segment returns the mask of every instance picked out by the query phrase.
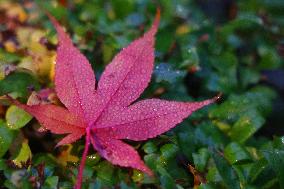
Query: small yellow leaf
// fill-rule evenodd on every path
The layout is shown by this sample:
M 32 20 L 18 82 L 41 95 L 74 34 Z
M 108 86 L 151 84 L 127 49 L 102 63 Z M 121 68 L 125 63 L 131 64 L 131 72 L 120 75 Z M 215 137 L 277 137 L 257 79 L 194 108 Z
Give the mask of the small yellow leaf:
M 181 35 L 186 34 L 190 32 L 190 27 L 189 29 L 188 25 L 185 24 L 180 26 L 176 29 L 176 34 L 179 35 Z
M 68 162 L 75 163 L 79 161 L 79 158 L 77 156 L 73 156 L 71 153 L 71 151 L 73 147 L 72 145 L 67 145 L 67 149 L 62 151 L 61 152 L 59 156 L 57 158 L 57 162 L 62 165 L 65 166 L 66 166 Z
M 10 41 L 6 41 L 4 44 L 5 49 L 7 52 L 14 53 L 16 50 L 16 44 L 14 42 Z
M 22 168 L 24 164 L 30 160 L 31 160 L 32 156 L 32 153 L 28 144 L 28 140 L 26 139 L 25 139 L 22 144 L 21 148 L 17 156 L 14 160 L 12 160 L 14 164 L 18 166 L 20 168 Z
M 4 2 L 0 4 L 0 9 L 4 9 L 6 12 L 7 16 L 11 18 L 15 18 L 22 23 L 26 21 L 28 17 L 26 13 L 20 4 L 8 2 Z

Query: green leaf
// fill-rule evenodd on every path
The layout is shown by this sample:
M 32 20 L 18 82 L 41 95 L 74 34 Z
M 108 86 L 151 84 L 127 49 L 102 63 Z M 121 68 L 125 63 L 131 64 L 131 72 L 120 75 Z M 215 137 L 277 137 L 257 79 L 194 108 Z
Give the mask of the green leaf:
M 260 69 L 274 69 L 278 68 L 281 63 L 281 59 L 279 55 L 278 57 L 277 51 L 273 50 L 270 46 L 260 46 L 258 49 L 259 54 L 261 58 L 259 66 Z
M 86 161 L 86 165 L 90 166 L 94 166 L 99 162 L 101 158 L 99 154 L 97 153 L 90 155 L 87 156 Z
M 263 125 L 265 121 L 264 118 L 255 111 L 247 111 L 246 114 L 241 117 L 233 126 L 229 134 L 230 136 L 233 140 L 238 142 L 243 143 L 248 139 Z
M 45 189 L 56 189 L 58 188 L 58 184 L 59 178 L 58 176 L 53 176 L 49 177 L 46 179 L 42 188 Z
M 185 130 L 182 132 L 178 132 L 177 136 L 179 147 L 184 155 L 190 160 L 192 160 L 192 156 L 190 155 L 194 152 L 195 148 L 194 145 L 195 143 L 194 138 L 195 140 L 195 136 L 194 133 L 189 130 Z
M 204 145 L 207 145 L 211 147 L 221 147 L 226 144 L 228 140 L 220 130 L 215 126 L 210 123 L 202 123 L 202 124 L 198 126 L 198 127 L 195 131 L 195 136 L 197 141 Z
M 17 156 L 13 161 L 13 163 L 19 167 L 22 167 L 22 164 L 28 162 L 26 161 L 31 160 L 32 157 L 32 153 L 28 144 L 28 141 L 26 140 L 24 140 L 22 144 L 21 148 Z
M 268 162 L 263 158 L 253 163 L 252 168 L 251 168 L 249 173 L 248 175 L 250 182 L 254 182 L 263 171 L 267 168 Z
M 166 168 L 165 170 L 162 166 L 161 168 L 159 165 L 157 169 L 160 175 L 160 180 L 162 187 L 163 188 L 167 189 L 171 189 L 175 188 L 175 182 L 174 180 L 166 170 Z
M 224 150 L 224 154 L 225 158 L 229 161 L 230 164 L 235 164 L 240 163 L 251 160 L 251 159 L 247 151 L 240 145 L 237 143 L 233 142 L 229 144 L 228 144 Z
M 132 177 L 131 177 L 134 182 L 140 182 L 144 179 L 144 175 L 141 171 L 137 170 L 133 170 L 133 174 Z
M 102 182 L 103 180 L 103 183 L 108 184 L 114 184 L 114 180 L 115 182 L 113 175 L 114 177 L 114 168 L 109 162 L 105 161 L 102 162 L 98 165 L 96 167 L 97 173 L 97 177 L 101 179 Z
M 221 55 L 215 56 L 217 57 L 212 57 L 211 61 L 211 65 L 218 71 L 216 72 L 212 71 L 208 77 L 207 78 L 207 85 L 210 90 L 215 91 L 227 93 L 234 91 L 237 87 L 237 68 L 238 60 L 236 56 L 232 53 L 228 51 Z
M 129 14 L 134 8 L 134 2 L 130 0 L 111 0 L 112 8 L 114 9 L 115 13 L 118 18 L 122 18 Z
M 269 165 L 266 159 L 265 158 L 261 158 L 261 159 L 254 163 L 253 164 L 250 170 L 249 169 L 248 179 L 250 183 L 259 188 L 266 188 L 263 186 L 268 186 L 272 184 L 273 185 L 276 181 L 277 183 L 277 179 L 276 175 L 273 170 Z
M 203 184 L 203 183 L 197 187 L 199 188 L 197 189 L 214 189 L 214 187 L 213 187 L 209 184 Z
M 156 42 L 157 40 L 156 50 L 163 52 L 165 52 L 169 49 L 173 42 L 173 37 L 172 39 L 173 32 L 168 30 L 160 30 L 159 33 L 156 38 L 157 39 Z
M 3 120 L 0 120 L 0 157 L 2 157 L 7 151 L 12 143 L 14 136 L 13 130 L 12 132 L 6 125 Z
M 231 189 L 240 189 L 240 183 L 237 177 L 237 175 L 235 171 L 228 163 L 224 158 L 215 152 L 212 152 L 211 154 L 213 158 L 219 173 L 221 176 L 226 186 Z
M 210 183 L 217 183 L 222 181 L 222 178 L 216 167 L 214 166 L 215 167 L 210 167 L 208 171 L 208 175 L 207 173 L 206 178 Z
M 14 53 L 10 53 L 5 51 L 4 49 L 0 48 L 0 61 L 4 61 L 10 63 L 18 61 L 22 58 L 20 57 Z
M 13 105 L 9 107 L 6 113 L 6 117 L 7 125 L 10 129 L 15 129 L 13 130 L 19 129 L 25 126 L 32 118 L 32 116 L 20 108 L 14 105 Z
M 4 79 L 0 81 L 0 95 L 4 95 L 12 92 L 16 93 L 16 96 L 19 97 L 23 97 L 23 98 L 27 97 L 28 93 L 28 88 L 30 87 L 36 89 L 34 90 L 38 90 L 40 88 L 38 83 L 33 76 L 25 72 L 15 72 L 4 78 Z
M 0 169 L 1 171 L 7 169 L 7 167 L 4 159 L 0 159 Z
M 282 150 L 278 150 L 276 149 L 272 151 L 265 151 L 263 152 L 269 164 L 272 168 L 277 176 L 279 184 L 280 184 L 280 188 L 284 188 L 284 151 Z
M 146 154 L 147 153 L 148 154 L 153 153 L 157 151 L 157 148 L 153 141 L 149 141 L 147 142 L 142 146 L 144 147 L 142 147 Z
M 205 148 L 200 148 L 198 151 L 198 153 L 194 153 L 192 154 L 195 167 L 198 171 L 203 172 L 205 169 L 210 155 L 207 149 Z
M 184 61 L 181 63 L 180 67 L 183 68 L 194 67 L 192 66 L 197 67 L 199 66 L 199 57 L 197 52 L 196 47 L 192 47 L 188 48 L 189 47 L 184 47 L 182 50 L 182 56 Z
M 153 170 L 156 170 L 157 165 L 157 159 L 159 159 L 159 156 L 156 154 L 149 154 L 144 156 L 144 160 L 149 167 Z M 159 161 L 158 161 L 159 164 L 161 162 Z
M 247 87 L 248 85 L 257 83 L 260 79 L 260 73 L 253 69 L 245 68 L 241 68 L 240 73 L 240 81 L 243 88 Z
M 161 150 L 160 148 L 163 158 L 166 158 L 164 159 L 169 160 L 173 158 L 175 158 L 176 154 L 178 150 L 178 147 L 176 145 L 172 144 L 165 144 L 165 145 L 161 147 Z

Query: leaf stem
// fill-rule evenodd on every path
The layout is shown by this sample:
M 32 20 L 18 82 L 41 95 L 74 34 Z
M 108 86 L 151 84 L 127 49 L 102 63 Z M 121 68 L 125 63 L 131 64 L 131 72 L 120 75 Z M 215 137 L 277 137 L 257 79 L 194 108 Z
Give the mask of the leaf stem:
M 83 173 L 86 161 L 86 157 L 87 157 L 90 144 L 90 134 L 91 130 L 90 127 L 87 127 L 86 130 L 86 139 L 85 146 L 82 158 L 80 164 L 78 172 L 76 184 L 74 188 L 75 189 L 81 189 L 83 176 Z

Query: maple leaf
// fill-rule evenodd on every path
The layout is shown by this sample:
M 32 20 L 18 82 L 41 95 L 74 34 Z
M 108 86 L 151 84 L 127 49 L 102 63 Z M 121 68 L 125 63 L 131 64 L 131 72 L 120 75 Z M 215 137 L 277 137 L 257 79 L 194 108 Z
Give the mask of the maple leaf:
M 127 139 L 137 141 L 144 140 L 155 137 L 165 132 L 174 127 L 193 112 L 215 101 L 218 97 L 200 102 L 183 102 L 169 101 L 157 99 L 148 99 L 132 104 L 141 94 L 149 83 L 153 69 L 154 61 L 154 43 L 160 17 L 159 10 L 150 29 L 141 37 L 134 41 L 115 56 L 111 63 L 107 66 L 100 79 L 96 88 L 96 83 L 95 76 L 88 61 L 73 44 L 71 40 L 56 20 L 50 15 L 48 15 L 57 32 L 58 36 L 59 45 L 57 49 L 57 54 L 55 72 L 55 88 L 57 95 L 66 108 L 53 105 L 25 105 L 11 99 L 16 105 L 33 115 L 41 124 L 45 128 L 56 134 L 69 134 L 59 142 L 58 145 L 68 144 L 76 141 L 86 134 L 86 143 L 79 169 L 77 181 L 75 188 L 81 188 L 82 178 L 83 171 L 90 144 L 98 151 L 101 156 L 114 164 L 127 167 L 131 167 L 142 171 L 150 175 L 154 174 L 143 162 L 135 149 L 120 139 Z

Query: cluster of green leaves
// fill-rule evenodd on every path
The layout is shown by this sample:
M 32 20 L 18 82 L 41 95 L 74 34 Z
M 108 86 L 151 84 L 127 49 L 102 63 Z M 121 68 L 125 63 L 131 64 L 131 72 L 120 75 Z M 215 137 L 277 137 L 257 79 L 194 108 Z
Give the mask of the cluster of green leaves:
M 159 0 L 156 5 L 150 0 L 117 0 L 103 1 L 99 0 L 59 1 L 53 1 L 39 1 L 24 8 L 28 15 L 34 15 L 25 23 L 35 30 L 42 28 L 47 29 L 44 39 L 47 50 L 38 52 L 38 43 L 31 46 L 25 45 L 21 40 L 23 27 L 18 26 L 15 37 L 12 33 L 10 38 L 17 41 L 16 50 L 10 49 L 3 33 L 0 43 L 4 48 L 0 50 L 0 96 L 8 93 L 26 102 L 32 91 L 38 91 L 53 86 L 52 79 L 45 76 L 50 75 L 33 69 L 34 65 L 26 66 L 28 52 L 33 53 L 45 60 L 52 60 L 46 51 L 53 51 L 56 40 L 55 33 L 49 21 L 41 12 L 39 7 L 46 9 L 59 20 L 67 29 L 75 43 L 89 59 L 99 76 L 106 65 L 118 51 L 143 33 L 153 19 L 157 5 L 161 6 L 162 13 L 160 26 L 156 41 L 156 66 L 151 84 L 142 97 L 160 96 L 160 98 L 186 101 L 195 99 L 199 100 L 209 98 L 220 92 L 224 95 L 220 102 L 197 112 L 177 127 L 164 135 L 143 143 L 129 142 L 140 152 L 146 163 L 157 175 L 154 179 L 138 171 L 114 166 L 104 160 L 94 151 L 88 157 L 84 175 L 84 188 L 106 188 L 119 187 L 123 189 L 134 188 L 189 188 L 193 187 L 201 189 L 226 188 L 268 188 L 284 188 L 284 134 L 280 133 L 270 138 L 255 133 L 265 126 L 273 130 L 273 126 L 267 122 L 273 108 L 273 102 L 278 95 L 275 89 L 264 84 L 261 71 L 283 69 L 283 58 L 276 52 L 276 47 L 284 32 L 283 13 L 284 3 L 280 0 L 267 1 L 241 0 L 231 4 L 226 10 L 221 9 L 223 1 L 209 1 L 179 0 L 175 1 Z M 0 122 L 0 185 L 11 189 L 18 188 L 71 188 L 76 178 L 78 162 L 85 141 L 76 142 L 73 147 L 54 149 L 56 137 L 38 133 L 34 128 L 39 126 L 28 114 L 14 106 L 10 106 L 6 99 L 1 97 Z M 3 25 L 1 31 L 8 33 L 10 27 Z M 43 150 L 34 143 L 41 143 Z M 48 61 L 42 61 L 38 63 L 46 65 Z M 220 14 L 214 14 L 211 8 Z M 2 12 L 5 6 L 0 6 Z M 39 69 L 45 69 L 37 65 Z

